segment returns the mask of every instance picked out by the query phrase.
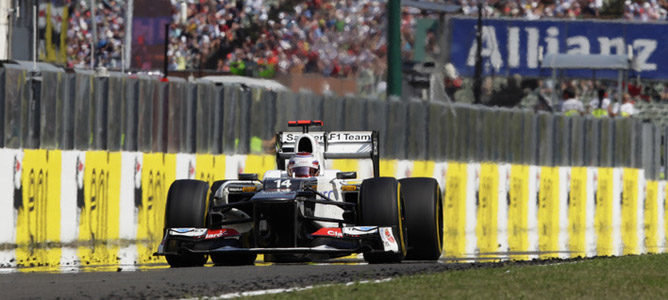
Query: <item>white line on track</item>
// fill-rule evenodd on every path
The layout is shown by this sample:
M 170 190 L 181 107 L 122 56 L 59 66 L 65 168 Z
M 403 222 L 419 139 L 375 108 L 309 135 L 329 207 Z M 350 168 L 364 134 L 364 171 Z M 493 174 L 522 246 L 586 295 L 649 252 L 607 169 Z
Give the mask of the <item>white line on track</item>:
M 340 284 L 325 284 L 321 285 L 314 285 L 302 287 L 283 288 L 262 290 L 252 291 L 247 291 L 231 293 L 224 294 L 217 296 L 212 297 L 184 298 L 184 300 L 205 299 L 217 300 L 220 299 L 230 299 L 243 297 L 256 296 L 284 293 L 301 291 L 324 287 L 334 286 Z M 348 286 L 356 284 L 381 283 L 384 282 L 388 282 L 392 280 L 392 278 L 384 278 L 386 279 L 370 280 L 364 280 L 362 281 L 348 282 L 341 285 Z

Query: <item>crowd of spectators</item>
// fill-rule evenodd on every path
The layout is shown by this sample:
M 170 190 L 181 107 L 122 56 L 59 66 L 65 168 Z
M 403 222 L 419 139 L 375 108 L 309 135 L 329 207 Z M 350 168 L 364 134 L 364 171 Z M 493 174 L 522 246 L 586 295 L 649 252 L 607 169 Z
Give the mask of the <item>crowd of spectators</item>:
M 668 0 L 636 1 L 625 0 L 624 19 L 630 20 L 653 21 L 662 20 L 664 21 L 668 19 Z
M 255 71 L 261 75 L 271 76 L 274 72 L 319 73 L 325 76 L 340 76 L 345 77 L 356 74 L 359 69 L 372 69 L 377 74 L 382 73 L 386 51 L 384 31 L 385 12 L 383 2 L 373 0 L 293 1 L 281 6 L 276 2 L 258 0 L 248 1 L 214 0 L 187 1 L 187 16 L 185 23 L 181 23 L 182 0 L 172 0 L 174 11 L 174 21 L 171 29 L 168 53 L 170 60 L 169 68 L 175 70 L 203 68 L 242 74 Z
M 483 80 L 482 87 L 481 104 L 489 106 L 504 107 L 518 107 L 528 109 L 560 112 L 570 115 L 578 115 L 597 114 L 607 116 L 629 116 L 635 114 L 639 111 L 635 107 L 640 107 L 648 103 L 668 103 L 668 83 L 631 80 L 628 85 L 622 86 L 621 100 L 617 93 L 617 83 L 613 81 L 572 79 L 556 83 L 549 79 L 522 78 L 519 74 L 509 77 L 487 77 Z M 457 90 L 451 97 L 455 102 L 474 102 L 472 91 L 472 82 L 466 78 L 462 88 Z
M 371 69 L 375 75 L 384 74 L 386 49 L 385 34 L 385 1 L 368 0 L 171 0 L 173 15 L 168 53 L 170 70 L 179 70 L 204 68 L 258 76 L 270 76 L 277 72 L 313 72 L 328 76 L 351 76 L 363 69 Z M 94 23 L 97 28 L 98 37 L 95 47 L 96 66 L 115 68 L 120 67 L 125 29 L 125 0 L 101 0 L 96 2 L 96 15 L 93 21 L 89 1 L 66 0 L 62 2 L 68 11 L 67 46 L 67 66 L 90 66 L 90 54 Z M 597 0 L 486 0 L 484 8 L 485 17 L 513 17 L 529 19 L 550 18 L 597 18 L 606 5 L 617 2 Z M 666 20 L 668 13 L 668 0 L 626 0 L 623 5 L 623 18 L 643 21 Z M 417 19 L 423 15 L 418 9 L 404 8 L 401 22 L 402 54 L 410 56 L 413 50 L 413 34 Z M 452 0 L 451 4 L 461 5 L 461 15 L 478 15 L 477 0 Z M 434 32 L 429 32 L 426 43 L 428 55 L 439 53 Z M 52 13 L 52 19 L 62 18 L 62 13 Z M 45 4 L 40 6 L 40 15 L 45 16 Z
M 564 18 L 575 19 L 605 17 L 607 18 L 615 17 L 615 2 L 611 1 L 604 2 L 603 0 L 556 0 L 552 1 L 530 0 L 514 0 L 510 1 L 494 0 L 485 1 L 483 14 L 488 17 L 509 17 L 530 19 L 551 18 Z M 664 0 L 640 0 L 636 1 L 626 0 L 623 6 L 623 18 L 629 20 L 651 21 L 666 20 L 668 15 L 668 1 Z M 462 13 L 466 15 L 478 15 L 477 1 L 460 0 L 459 3 L 462 7 Z M 605 13 L 606 8 L 609 12 Z
M 170 31 L 169 66 L 170 70 L 201 69 L 211 69 L 255 76 L 270 76 L 277 72 L 294 72 L 320 73 L 325 76 L 355 76 L 359 70 L 371 68 L 376 75 L 382 75 L 385 70 L 385 1 L 371 0 L 336 0 L 332 1 L 314 0 L 295 1 L 257 0 L 171 0 L 173 9 L 173 24 Z M 484 16 L 489 17 L 512 17 L 529 19 L 550 18 L 566 18 L 575 19 L 604 17 L 609 18 L 611 13 L 602 16 L 603 10 L 613 11 L 604 0 L 513 0 L 509 1 L 487 0 L 484 7 Z M 631 1 L 627 0 L 624 4 L 623 14 L 619 12 L 618 16 L 642 21 L 665 20 L 668 13 L 668 0 Z M 401 21 L 402 51 L 405 57 L 411 57 L 416 20 L 424 15 L 418 9 L 404 8 Z M 450 2 L 461 6 L 461 13 L 465 15 L 478 15 L 477 1 L 462 0 Z M 439 51 L 433 32 L 428 32 L 426 46 L 428 54 L 437 55 Z M 185 18 L 181 15 L 185 5 Z
M 95 67 L 102 66 L 110 68 L 119 69 L 121 66 L 126 20 L 124 20 L 125 8 L 124 0 L 108 0 L 96 1 L 95 19 L 93 19 L 90 5 L 91 1 L 81 1 L 69 0 L 60 2 L 58 6 L 42 3 L 39 8 L 40 22 L 39 26 L 44 32 L 48 21 L 53 31 L 59 35 L 65 34 L 66 48 L 59 51 L 65 51 L 66 67 L 91 67 L 91 46 L 94 39 L 93 25 L 97 30 L 97 39 L 94 46 Z M 64 28 L 62 22 L 67 22 L 66 32 L 60 32 Z M 50 20 L 45 19 L 49 16 Z M 47 7 L 49 11 L 47 15 Z
M 374 78 L 382 77 L 386 70 L 386 1 L 370 0 L 171 0 L 172 18 L 169 32 L 168 65 L 169 70 L 207 69 L 259 77 L 272 77 L 277 73 L 316 73 L 324 76 L 357 78 L 360 84 L 375 86 Z M 61 7 L 51 7 L 52 30 L 60 34 L 60 30 L 66 28 L 66 66 L 71 67 L 90 67 L 93 26 L 97 26 L 97 40 L 95 46 L 95 65 L 116 69 L 120 68 L 125 31 L 125 0 L 100 0 L 96 2 L 96 18 L 92 18 L 90 1 L 64 0 Z M 611 18 L 609 5 L 620 2 L 597 0 L 486 0 L 484 7 L 484 17 L 511 17 L 528 19 L 551 18 L 581 19 L 602 17 Z M 644 21 L 667 20 L 668 0 L 626 0 L 616 16 L 626 19 Z M 485 96 L 487 104 L 508 106 L 508 100 L 529 95 L 518 78 L 506 78 L 501 90 L 488 86 Z M 415 43 L 414 34 L 417 21 L 425 15 L 417 9 L 404 7 L 401 16 L 401 50 L 404 57 L 412 57 Z M 661 85 L 629 96 L 636 101 L 660 100 L 668 102 L 668 89 Z M 454 93 L 466 87 L 458 76 L 446 76 L 446 89 L 452 100 L 461 100 Z M 426 37 L 425 48 L 428 59 L 436 58 L 440 52 L 435 33 L 430 31 Z M 447 3 L 461 5 L 461 14 L 474 16 L 478 14 L 477 0 L 452 0 Z M 586 86 L 588 81 L 569 86 L 581 100 L 594 99 L 595 89 Z M 46 4 L 40 4 L 40 29 L 45 30 Z M 60 26 L 62 21 L 67 22 L 67 27 Z

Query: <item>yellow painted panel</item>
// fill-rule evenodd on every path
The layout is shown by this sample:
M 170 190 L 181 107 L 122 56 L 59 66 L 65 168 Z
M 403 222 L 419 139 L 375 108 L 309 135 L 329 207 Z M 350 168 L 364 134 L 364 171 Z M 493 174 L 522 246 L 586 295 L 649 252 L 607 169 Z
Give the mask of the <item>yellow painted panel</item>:
M 358 165 L 358 160 L 352 159 L 334 159 L 336 160 L 332 160 L 332 168 L 344 172 L 353 171 L 357 172 L 359 170 Z
M 586 256 L 586 251 L 585 247 L 586 243 L 585 237 L 586 227 L 586 223 L 587 183 L 587 168 L 581 167 L 575 167 L 571 169 L 570 194 L 569 193 L 568 218 L 569 224 L 568 228 L 569 238 L 568 244 L 571 257 Z
M 477 244 L 479 251 L 481 255 L 489 254 L 496 255 L 492 253 L 499 251 L 497 238 L 498 222 L 498 198 L 499 172 L 497 164 L 487 163 L 482 163 L 480 169 L 480 181 L 478 201 L 477 222 L 476 228 Z
M 559 234 L 559 167 L 541 167 L 538 216 L 539 251 L 547 253 L 539 255 L 541 259 L 559 257 L 555 252 L 559 250 L 558 238 Z
M 612 201 L 613 201 L 613 168 L 598 168 L 598 184 L 596 196 L 595 223 L 595 227 L 597 238 L 597 255 L 602 256 L 614 255 L 613 242 L 613 227 L 612 223 L 613 209 Z
M 79 207 L 80 211 L 79 220 L 79 232 L 78 239 L 80 243 L 77 253 L 82 264 L 105 265 L 115 270 L 118 263 L 119 214 L 121 163 L 121 152 L 112 153 L 104 151 L 86 151 L 84 175 L 84 193 L 83 205 Z
M 413 169 L 411 177 L 433 177 L 435 163 L 432 161 L 414 161 L 413 164 Z
M 211 185 L 214 181 L 226 179 L 225 176 L 226 160 L 225 155 L 199 154 L 196 157 L 196 165 L 195 178 L 199 180 L 207 181 Z
M 446 183 L 444 205 L 444 256 L 451 257 L 463 257 L 466 250 L 466 199 L 467 177 L 467 164 L 453 162 L 448 164 L 446 179 Z
M 660 243 L 658 235 L 659 222 L 658 217 L 658 206 L 657 202 L 658 192 L 658 181 L 647 181 L 646 186 L 646 195 L 644 203 L 644 221 L 645 245 L 648 253 L 661 253 L 659 246 Z
M 382 160 L 378 163 L 380 164 L 379 168 L 380 176 L 385 177 L 396 177 L 397 163 L 399 162 L 396 160 Z
M 662 200 L 664 213 L 663 216 L 664 236 L 664 244 L 665 245 L 668 245 L 668 184 L 665 185 L 664 197 L 663 202 Z M 664 252 L 665 252 L 666 247 L 664 246 Z
M 621 230 L 624 255 L 633 254 L 639 254 L 637 249 L 638 239 L 637 225 L 638 193 L 638 177 L 639 169 L 624 168 L 623 173 L 623 182 L 622 203 L 621 207 L 622 213 L 622 226 Z
M 16 226 L 16 243 L 18 247 L 16 251 L 16 262 L 18 267 L 34 267 L 57 268 L 60 262 L 60 248 L 47 248 L 46 242 L 60 242 L 60 204 L 61 176 L 61 152 L 44 150 L 24 150 L 21 184 L 21 203 L 17 203 L 18 207 Z
M 259 178 L 262 179 L 264 174 L 266 171 L 276 169 L 276 160 L 275 156 L 267 155 L 248 155 L 245 164 L 244 173 L 254 173 L 258 174 Z
M 137 231 L 138 249 L 138 262 L 143 263 L 164 262 L 163 257 L 156 257 L 152 255 L 156 250 L 163 236 L 164 218 L 167 194 L 170 186 L 175 179 L 176 175 L 176 154 L 149 153 L 143 155 L 143 168 L 141 177 L 142 195 L 142 200 L 138 212 L 138 226 Z
M 511 165 L 510 184 L 510 201 L 508 209 L 508 243 L 510 252 L 527 252 L 529 249 L 528 234 L 528 212 L 529 190 L 529 166 L 523 165 Z M 528 254 L 527 255 L 513 256 L 514 259 L 521 260 L 529 260 Z

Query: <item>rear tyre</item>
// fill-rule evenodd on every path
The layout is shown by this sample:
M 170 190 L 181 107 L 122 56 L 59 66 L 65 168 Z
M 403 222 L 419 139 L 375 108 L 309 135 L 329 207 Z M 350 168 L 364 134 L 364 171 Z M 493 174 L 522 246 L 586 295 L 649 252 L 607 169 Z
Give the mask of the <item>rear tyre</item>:
M 437 181 L 432 178 L 407 178 L 399 181 L 401 185 L 401 193 L 405 202 L 408 237 L 407 243 L 408 247 L 407 252 L 406 259 L 415 260 L 436 260 L 441 256 L 443 236 L 443 211 L 442 200 L 439 186 Z
M 207 194 L 209 186 L 207 182 L 196 180 L 176 180 L 170 187 L 167 198 L 165 217 L 165 233 L 168 228 L 201 228 L 205 227 L 207 207 Z M 205 254 L 180 254 L 178 255 L 166 255 L 165 257 L 168 263 L 171 267 L 184 267 L 201 266 L 205 264 L 208 258 Z
M 360 225 L 365 226 L 393 227 L 393 235 L 399 247 L 399 252 L 392 252 L 372 251 L 364 253 L 364 260 L 370 263 L 396 263 L 401 262 L 406 253 L 406 238 L 407 234 L 406 229 L 403 202 L 399 190 L 399 184 L 395 178 L 385 177 L 367 179 L 363 181 L 360 188 Z

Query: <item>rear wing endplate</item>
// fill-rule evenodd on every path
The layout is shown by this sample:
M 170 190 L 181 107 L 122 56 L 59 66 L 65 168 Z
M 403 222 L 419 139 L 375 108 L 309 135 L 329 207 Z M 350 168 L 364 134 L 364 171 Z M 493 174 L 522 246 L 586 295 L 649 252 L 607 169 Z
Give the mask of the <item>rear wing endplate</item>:
M 373 167 L 374 177 L 379 177 L 379 135 L 377 131 L 337 131 L 321 132 L 308 132 L 316 140 L 325 159 L 371 159 L 373 163 Z M 299 136 L 305 133 L 297 132 L 278 132 L 276 135 L 276 158 L 278 169 L 285 169 L 285 160 L 290 158 L 294 154 L 295 144 Z

